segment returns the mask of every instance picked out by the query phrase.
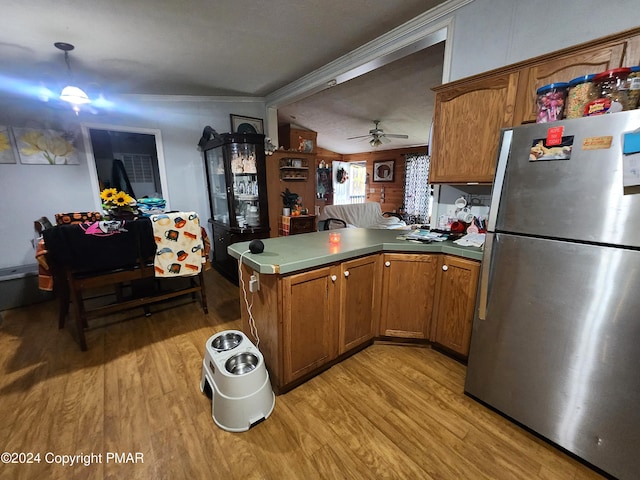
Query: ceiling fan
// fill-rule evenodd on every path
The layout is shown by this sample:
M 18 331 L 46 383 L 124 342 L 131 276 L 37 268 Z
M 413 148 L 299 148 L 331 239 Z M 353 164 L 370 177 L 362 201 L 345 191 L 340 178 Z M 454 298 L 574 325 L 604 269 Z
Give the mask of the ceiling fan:
M 389 143 L 391 138 L 396 138 L 405 139 L 409 138 L 408 135 L 398 134 L 385 134 L 383 130 L 379 126 L 380 120 L 374 120 L 375 127 L 373 129 L 369 130 L 369 134 L 367 135 L 356 136 L 347 138 L 347 140 L 357 139 L 362 138 L 371 137 L 369 142 L 372 147 L 376 147 L 381 145 L 383 143 Z

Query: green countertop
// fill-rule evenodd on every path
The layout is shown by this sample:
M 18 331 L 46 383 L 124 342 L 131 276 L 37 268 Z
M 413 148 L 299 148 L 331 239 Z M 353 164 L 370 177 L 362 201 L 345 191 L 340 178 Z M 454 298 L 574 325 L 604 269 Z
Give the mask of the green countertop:
M 382 252 L 429 253 L 444 253 L 475 260 L 482 260 L 482 249 L 475 247 L 461 247 L 450 241 L 426 243 L 417 243 L 397 238 L 406 232 L 399 230 L 387 230 L 356 228 L 331 230 L 340 234 L 340 242 L 334 245 L 329 242 L 329 231 L 323 231 L 283 237 L 271 238 L 262 240 L 265 246 L 263 253 L 253 254 L 249 252 L 249 242 L 239 242 L 228 247 L 228 254 L 237 259 L 242 258 L 242 262 L 260 274 L 287 274 L 338 262 L 364 255 Z

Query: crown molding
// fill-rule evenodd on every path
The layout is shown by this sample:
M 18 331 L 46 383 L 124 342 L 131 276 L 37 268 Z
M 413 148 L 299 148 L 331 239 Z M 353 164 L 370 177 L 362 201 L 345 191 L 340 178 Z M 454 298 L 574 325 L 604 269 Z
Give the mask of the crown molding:
M 266 96 L 266 108 L 275 108 L 279 105 L 288 104 L 366 73 L 386 64 L 427 47 L 446 40 L 448 30 L 452 27 L 453 17 L 442 19 L 460 8 L 472 2 L 474 0 L 449 0 L 364 45 Z
M 165 95 L 143 94 L 121 94 L 113 97 L 115 98 L 120 98 L 124 100 L 128 100 L 144 102 L 178 102 L 201 103 L 260 103 L 264 104 L 267 98 L 263 97 L 237 96 L 226 96 L 222 95 L 218 96 L 204 96 L 182 95 Z

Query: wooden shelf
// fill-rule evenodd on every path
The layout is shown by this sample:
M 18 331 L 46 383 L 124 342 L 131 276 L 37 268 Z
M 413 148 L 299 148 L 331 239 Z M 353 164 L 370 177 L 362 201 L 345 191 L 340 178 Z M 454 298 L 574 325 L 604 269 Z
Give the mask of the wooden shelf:
M 279 163 L 280 175 L 280 180 L 287 181 L 307 181 L 309 168 L 308 165 L 308 159 L 304 158 L 292 158 L 286 157 L 280 159 Z

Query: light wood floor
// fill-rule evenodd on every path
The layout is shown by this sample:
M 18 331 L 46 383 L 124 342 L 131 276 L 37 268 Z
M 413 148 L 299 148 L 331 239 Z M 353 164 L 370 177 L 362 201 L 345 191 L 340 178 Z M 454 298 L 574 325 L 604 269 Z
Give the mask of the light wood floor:
M 272 416 L 246 433 L 227 433 L 212 422 L 210 400 L 198 390 L 205 340 L 218 331 L 240 327 L 237 288 L 212 271 L 207 273 L 210 314 L 204 316 L 198 303 L 189 303 L 183 308 L 152 307 L 156 313 L 147 318 L 126 313 L 109 319 L 130 319 L 87 332 L 88 352 L 81 353 L 69 330 L 58 331 L 54 302 L 1 312 L 0 332 L 0 451 L 41 453 L 40 464 L 0 464 L 0 479 L 317 479 L 563 479 L 597 479 L 601 476 L 462 394 L 465 366 L 429 348 L 373 345 L 290 392 L 277 398 Z M 102 454 L 102 463 L 68 466 L 46 463 L 55 455 L 75 455 Z M 105 463 L 107 452 L 142 454 L 145 463 L 127 464 Z

